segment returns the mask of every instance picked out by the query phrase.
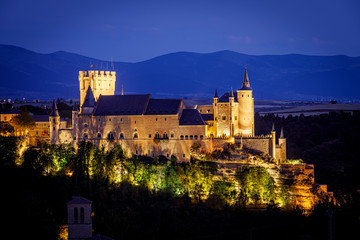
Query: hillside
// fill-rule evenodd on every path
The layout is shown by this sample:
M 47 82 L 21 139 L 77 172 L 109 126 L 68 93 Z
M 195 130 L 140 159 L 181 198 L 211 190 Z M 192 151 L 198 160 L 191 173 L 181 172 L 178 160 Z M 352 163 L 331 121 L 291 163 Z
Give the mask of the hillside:
M 287 55 L 262 55 L 256 56 L 227 51 L 204 54 L 185 52 L 180 52 L 164 55 L 145 61 L 134 63 L 117 62 L 113 63 L 62 51 L 48 54 L 40 54 L 18 47 L 6 45 L 0 45 L 0 79 L 1 83 L 0 94 L 1 98 L 12 98 L 19 97 L 49 99 L 54 98 L 78 98 L 78 70 L 90 70 L 90 65 L 94 64 L 94 69 L 103 70 L 110 69 L 112 64 L 117 74 L 116 90 L 119 94 L 123 85 L 125 93 L 149 93 L 157 97 L 172 97 L 211 98 L 216 87 L 220 94 L 229 90 L 231 86 L 235 89 L 240 88 L 245 66 L 247 67 L 255 98 L 260 99 L 322 100 L 335 99 L 339 101 L 352 100 L 360 100 L 359 88 L 360 90 L 360 57 L 334 56 L 311 56 L 291 54 Z

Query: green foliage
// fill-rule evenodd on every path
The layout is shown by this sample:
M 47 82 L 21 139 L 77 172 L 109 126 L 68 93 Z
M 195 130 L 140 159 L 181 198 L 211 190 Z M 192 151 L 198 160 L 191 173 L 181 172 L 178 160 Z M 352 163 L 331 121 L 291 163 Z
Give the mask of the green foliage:
M 35 122 L 31 115 L 26 111 L 21 111 L 19 115 L 14 116 L 10 121 L 10 123 L 18 130 L 22 130 L 20 131 L 26 130 L 30 130 L 34 128 L 35 126 Z
M 270 203 L 271 201 L 275 201 L 276 197 L 275 190 L 275 182 L 266 169 L 262 167 L 245 167 L 236 172 L 236 178 L 239 184 L 242 191 L 243 196 L 249 201 L 255 204 L 266 203 Z

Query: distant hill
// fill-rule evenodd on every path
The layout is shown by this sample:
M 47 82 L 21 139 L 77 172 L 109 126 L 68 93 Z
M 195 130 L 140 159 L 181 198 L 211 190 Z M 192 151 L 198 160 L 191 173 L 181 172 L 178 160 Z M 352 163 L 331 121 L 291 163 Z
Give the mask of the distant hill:
M 49 54 L 40 54 L 19 47 L 7 45 L 0 45 L 0 98 L 20 98 L 25 97 L 30 99 L 37 98 L 43 99 L 62 98 L 79 98 L 78 81 L 78 70 L 90 70 L 90 64 L 94 65 L 95 70 L 110 70 L 111 64 L 117 73 L 116 92 L 120 93 L 123 85 L 125 93 L 150 93 L 156 97 L 212 98 L 215 88 L 217 88 L 220 95 L 227 90 L 240 88 L 245 66 L 247 67 L 251 84 L 254 90 L 254 96 L 258 99 L 301 100 L 327 100 L 334 99 L 339 101 L 354 100 L 360 100 L 360 57 L 334 56 L 312 56 L 292 54 L 286 55 L 247 55 L 230 51 L 226 51 L 204 54 L 185 52 L 180 52 L 164 55 L 144 61 L 135 63 L 116 62 L 112 63 L 62 51 Z

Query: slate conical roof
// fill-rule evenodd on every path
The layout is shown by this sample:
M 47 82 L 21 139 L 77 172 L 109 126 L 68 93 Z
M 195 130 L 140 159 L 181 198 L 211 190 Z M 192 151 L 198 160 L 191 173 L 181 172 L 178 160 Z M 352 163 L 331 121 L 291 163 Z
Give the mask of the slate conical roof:
M 217 88 L 216 90 L 215 88 L 215 91 L 214 98 L 218 98 Z
M 285 137 L 284 138 L 283 128 L 281 128 L 281 130 L 280 139 L 284 139 Z
M 55 117 L 59 116 L 59 115 L 56 102 L 55 103 L 55 99 L 53 99 L 52 109 L 52 113 L 51 111 L 50 116 Z
M 252 90 L 251 86 L 250 85 L 249 77 L 248 76 L 247 69 L 245 69 L 245 72 L 242 84 L 242 88 L 239 90 Z
M 234 95 L 232 87 L 231 86 L 231 90 L 229 96 L 230 97 L 234 97 Z
M 82 107 L 95 107 L 95 101 L 93 93 L 91 87 L 89 86 L 87 90 L 86 94 Z

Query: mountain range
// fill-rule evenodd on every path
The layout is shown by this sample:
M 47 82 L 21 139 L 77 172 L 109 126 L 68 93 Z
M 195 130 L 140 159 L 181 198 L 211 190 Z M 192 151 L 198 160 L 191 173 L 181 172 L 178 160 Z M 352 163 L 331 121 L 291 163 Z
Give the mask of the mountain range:
M 282 55 L 248 55 L 230 51 L 222 51 L 211 53 L 205 53 L 179 52 L 167 54 L 144 61 L 134 63 L 105 61 L 76 54 L 62 51 L 46 54 L 41 54 L 15 46 L 7 45 L 0 45 L 0 98 L 50 99 L 54 98 L 79 99 L 78 71 L 91 70 L 90 65 L 93 65 L 93 70 L 115 70 L 117 75 L 116 93 L 120 94 L 123 87 L 125 94 L 138 94 L 151 93 L 153 97 L 172 98 L 212 98 L 216 88 L 220 96 L 224 92 L 230 91 L 231 87 L 235 90 L 240 88 L 246 66 L 255 99 L 290 100 L 315 100 L 360 101 L 360 57 L 350 57 L 342 55 L 332 56 L 314 56 L 294 54 Z

